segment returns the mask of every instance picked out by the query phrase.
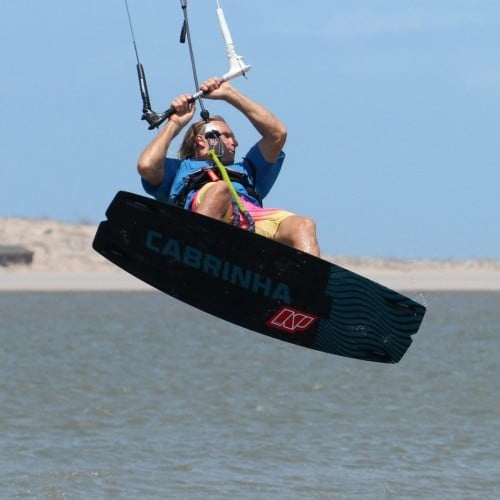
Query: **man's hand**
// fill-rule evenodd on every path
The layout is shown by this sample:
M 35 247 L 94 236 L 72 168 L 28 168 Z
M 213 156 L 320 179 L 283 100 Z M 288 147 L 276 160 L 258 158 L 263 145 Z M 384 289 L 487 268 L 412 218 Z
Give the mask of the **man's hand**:
M 203 97 L 210 99 L 221 100 L 225 100 L 233 88 L 230 83 L 222 81 L 217 77 L 213 77 L 203 82 L 200 88 L 204 93 Z
M 172 101 L 171 105 L 175 112 L 169 119 L 169 121 L 174 122 L 180 127 L 178 128 L 183 128 L 193 117 L 196 110 L 195 103 L 191 101 L 191 96 L 187 94 L 182 94 Z

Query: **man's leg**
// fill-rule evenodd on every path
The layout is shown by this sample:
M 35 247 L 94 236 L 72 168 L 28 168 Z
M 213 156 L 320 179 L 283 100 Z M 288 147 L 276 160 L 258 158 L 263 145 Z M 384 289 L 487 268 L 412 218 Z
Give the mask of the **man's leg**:
M 229 217 L 230 218 L 232 212 L 231 195 L 228 187 L 226 183 L 221 181 L 206 184 L 197 194 L 192 206 L 192 210 L 200 214 L 221 220 L 225 220 Z
M 305 217 L 295 215 L 291 215 L 281 222 L 275 235 L 274 239 L 300 250 L 318 257 L 321 256 L 316 234 L 316 225 L 314 221 Z

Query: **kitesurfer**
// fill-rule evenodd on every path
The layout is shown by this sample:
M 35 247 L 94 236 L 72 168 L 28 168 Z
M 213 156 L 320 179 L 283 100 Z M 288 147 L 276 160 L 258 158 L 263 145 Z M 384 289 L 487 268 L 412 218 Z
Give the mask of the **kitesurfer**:
M 188 94 L 181 95 L 172 101 L 171 106 L 175 111 L 160 131 L 144 150 L 138 159 L 138 169 L 145 191 L 160 201 L 176 204 L 204 215 L 245 227 L 245 222 L 233 200 L 228 184 L 220 179 L 208 152 L 217 143 L 218 157 L 226 167 L 237 193 L 254 222 L 255 232 L 316 256 L 320 254 L 316 233 L 316 226 L 313 220 L 284 210 L 262 208 L 262 200 L 271 189 L 279 173 L 285 157 L 283 149 L 287 134 L 284 124 L 266 108 L 245 96 L 229 83 L 215 77 L 205 81 L 200 87 L 206 98 L 225 101 L 241 112 L 250 122 L 261 136 L 260 140 L 251 148 L 242 160 L 236 160 L 236 150 L 238 143 L 232 130 L 221 116 L 214 116 L 197 121 L 187 129 L 177 158 L 166 157 L 172 141 L 193 118 L 197 106 Z

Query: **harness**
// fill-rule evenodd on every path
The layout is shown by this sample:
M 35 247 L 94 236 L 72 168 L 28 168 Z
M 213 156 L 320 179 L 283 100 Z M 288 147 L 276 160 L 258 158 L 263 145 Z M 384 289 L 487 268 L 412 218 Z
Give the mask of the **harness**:
M 173 202 L 174 205 L 183 208 L 185 207 L 186 200 L 188 196 L 192 191 L 196 191 L 202 188 L 207 182 L 216 182 L 222 180 L 218 171 L 215 167 L 203 167 L 202 169 L 191 174 L 184 179 L 184 185 L 180 192 L 177 194 Z M 251 182 L 247 175 L 236 171 L 226 170 L 231 181 L 232 182 L 236 182 L 240 184 L 245 188 L 249 195 L 256 199 L 262 208 L 262 198 L 257 192 L 255 188 L 255 184 Z M 245 159 L 251 167 L 253 173 L 253 177 L 255 180 L 255 169 L 248 159 Z

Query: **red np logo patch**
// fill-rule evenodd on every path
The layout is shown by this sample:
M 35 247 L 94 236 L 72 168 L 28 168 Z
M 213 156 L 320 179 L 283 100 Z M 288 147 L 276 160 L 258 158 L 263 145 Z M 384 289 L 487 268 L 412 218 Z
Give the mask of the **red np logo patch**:
M 284 306 L 266 322 L 266 326 L 280 330 L 291 334 L 305 331 L 311 328 L 317 320 L 317 316 L 305 313 L 287 306 Z

